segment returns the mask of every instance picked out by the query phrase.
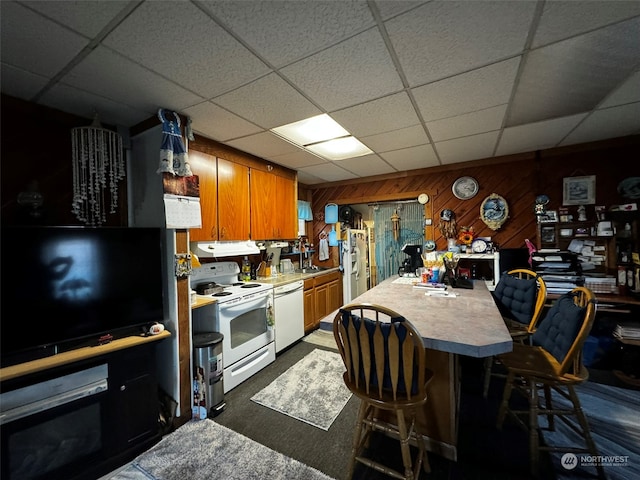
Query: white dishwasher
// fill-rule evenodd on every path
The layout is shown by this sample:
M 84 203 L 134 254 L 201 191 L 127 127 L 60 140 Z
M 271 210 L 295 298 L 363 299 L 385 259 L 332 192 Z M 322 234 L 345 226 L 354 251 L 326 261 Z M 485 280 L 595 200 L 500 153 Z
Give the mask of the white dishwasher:
M 276 352 L 279 352 L 304 336 L 304 311 L 303 294 L 304 282 L 300 280 L 274 288 L 275 341 L 275 346 Z

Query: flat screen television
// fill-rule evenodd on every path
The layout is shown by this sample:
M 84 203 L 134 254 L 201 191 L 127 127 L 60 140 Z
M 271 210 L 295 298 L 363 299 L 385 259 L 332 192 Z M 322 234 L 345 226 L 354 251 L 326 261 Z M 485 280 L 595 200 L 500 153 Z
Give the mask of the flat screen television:
M 155 322 L 163 322 L 163 229 L 156 228 L 98 227 L 25 227 L 4 227 L 0 230 L 1 270 L 0 354 L 2 367 L 52 355 L 79 347 L 98 344 L 113 339 L 142 334 Z

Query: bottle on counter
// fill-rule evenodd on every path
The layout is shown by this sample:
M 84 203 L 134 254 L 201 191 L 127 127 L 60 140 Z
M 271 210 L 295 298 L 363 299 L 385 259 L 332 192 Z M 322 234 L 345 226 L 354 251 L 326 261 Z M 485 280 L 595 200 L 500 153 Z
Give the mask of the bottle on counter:
M 243 281 L 247 281 L 251 280 L 251 265 L 249 261 L 248 256 L 244 256 L 243 262 L 242 263 L 241 274 L 241 278 Z

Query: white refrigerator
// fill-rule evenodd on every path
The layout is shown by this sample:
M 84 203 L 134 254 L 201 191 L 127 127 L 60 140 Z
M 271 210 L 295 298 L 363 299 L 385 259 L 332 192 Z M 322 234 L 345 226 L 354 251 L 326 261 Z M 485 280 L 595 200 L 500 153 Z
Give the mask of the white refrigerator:
M 342 243 L 342 263 L 344 271 L 343 278 L 343 304 L 347 304 L 369 289 L 368 243 L 367 230 L 347 229 L 346 234 Z

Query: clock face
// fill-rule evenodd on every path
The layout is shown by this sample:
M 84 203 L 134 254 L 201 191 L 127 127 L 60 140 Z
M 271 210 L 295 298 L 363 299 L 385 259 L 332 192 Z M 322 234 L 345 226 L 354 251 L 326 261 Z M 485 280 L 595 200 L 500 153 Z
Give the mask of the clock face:
M 429 196 L 425 193 L 423 193 L 418 196 L 418 200 L 420 204 L 424 204 L 428 203 L 429 199 Z
M 474 253 L 485 253 L 487 249 L 487 242 L 481 239 L 477 239 L 473 241 L 471 246 Z

